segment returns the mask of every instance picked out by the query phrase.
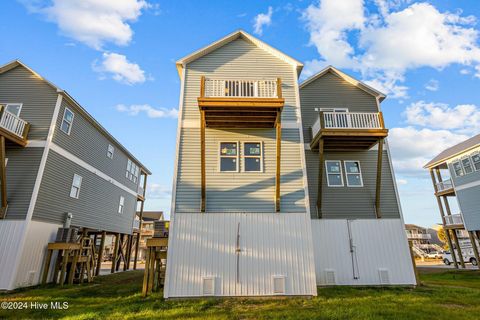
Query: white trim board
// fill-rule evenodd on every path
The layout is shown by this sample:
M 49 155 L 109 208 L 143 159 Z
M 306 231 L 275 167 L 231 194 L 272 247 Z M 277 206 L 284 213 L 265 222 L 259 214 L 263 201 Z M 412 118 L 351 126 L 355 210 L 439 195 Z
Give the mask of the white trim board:
M 458 191 L 471 188 L 473 187 L 480 186 L 480 180 L 478 181 L 476 181 L 464 184 L 457 186 L 455 186 L 455 190 Z
M 47 141 L 45 140 L 29 140 L 26 146 L 25 146 L 26 148 L 31 147 L 45 147 L 47 143 Z

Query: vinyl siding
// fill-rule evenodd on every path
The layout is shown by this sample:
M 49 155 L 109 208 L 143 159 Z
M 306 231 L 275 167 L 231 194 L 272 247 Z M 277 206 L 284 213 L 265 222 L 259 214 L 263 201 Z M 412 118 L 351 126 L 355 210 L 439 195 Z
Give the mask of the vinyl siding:
M 375 150 L 360 152 L 345 152 L 333 153 L 329 152 L 325 153 L 325 160 L 358 160 L 361 168 L 364 187 L 347 187 L 343 161 L 342 164 L 344 187 L 328 187 L 325 167 L 324 169 L 322 189 L 322 208 L 323 218 L 346 219 L 362 219 L 375 218 L 375 203 L 377 160 L 378 151 Z M 399 218 L 400 214 L 389 164 L 388 155 L 385 150 L 383 156 L 382 181 L 380 207 L 383 218 Z M 317 209 L 316 208 L 318 184 L 318 168 L 319 164 L 318 153 L 306 150 L 307 167 L 310 198 L 311 212 L 312 218 L 316 218 Z
M 465 225 L 467 230 L 471 231 L 475 231 L 480 230 L 480 197 L 479 199 L 480 191 L 480 186 L 477 186 L 455 191 L 457 198 L 460 205 L 460 209 L 462 213 Z
M 40 163 L 43 154 L 44 148 L 22 148 L 18 146 L 10 144 L 7 144 L 6 149 L 6 157 L 8 161 L 6 169 L 7 183 L 7 199 L 8 207 L 6 217 L 6 219 L 25 219 L 30 202 Z
M 453 161 L 448 164 L 450 175 L 452 179 L 455 186 L 458 187 L 467 184 L 475 182 L 480 181 L 480 171 L 475 171 L 469 174 L 465 174 L 465 175 L 458 177 L 456 175 L 453 169 L 453 167 L 452 163 L 456 161 Z M 472 168 L 475 170 L 473 166 Z
M 22 66 L 18 66 L 0 75 L 0 103 L 23 103 L 20 115 L 21 118 L 31 124 L 31 126 L 28 137 L 29 140 L 45 140 L 47 136 L 58 95 L 54 89 L 43 80 Z
M 76 107 L 72 106 L 64 99 L 61 106 L 53 138 L 53 142 L 69 152 L 80 158 L 89 164 L 120 182 L 136 192 L 138 183 L 134 183 L 125 177 L 128 159 L 127 155 L 122 152 L 118 146 L 108 139 L 88 121 L 83 116 Z M 62 122 L 64 113 L 66 106 L 75 114 L 71 131 L 69 136 L 59 129 Z M 107 158 L 107 151 L 109 143 L 115 147 L 113 159 Z
M 73 213 L 72 226 L 84 227 L 101 230 L 131 234 L 136 205 L 136 197 L 58 154 L 50 149 L 32 220 L 63 224 L 67 212 Z M 70 198 L 70 192 L 74 174 L 82 175 L 82 181 L 79 199 Z M 120 196 L 125 196 L 125 208 L 123 214 L 118 213 L 118 208 Z

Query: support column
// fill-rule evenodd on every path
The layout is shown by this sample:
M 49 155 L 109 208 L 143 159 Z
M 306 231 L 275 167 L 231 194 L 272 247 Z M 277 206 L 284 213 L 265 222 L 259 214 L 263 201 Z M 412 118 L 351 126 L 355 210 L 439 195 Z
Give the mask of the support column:
M 139 231 L 137 234 L 137 239 L 135 245 L 135 252 L 133 268 L 135 271 L 137 267 L 137 263 L 139 247 L 141 237 L 141 233 L 143 225 L 143 217 L 144 205 L 146 193 L 147 178 L 147 174 L 145 174 L 144 177 L 144 185 L 143 183 L 144 196 L 140 206 L 139 225 Z
M 278 212 L 280 211 L 280 196 L 281 174 L 281 145 L 282 137 L 281 116 L 281 112 L 277 110 L 276 131 L 276 166 L 275 189 L 275 211 Z
M 104 248 L 105 244 L 106 236 L 106 231 L 103 231 L 102 234 L 101 241 L 98 254 L 97 260 L 97 264 L 95 272 L 95 275 L 98 276 L 100 272 L 103 259 Z
M 376 198 L 375 205 L 376 215 L 377 219 L 381 218 L 380 204 L 381 188 L 381 182 L 383 162 L 383 152 L 384 138 L 380 139 L 379 138 L 378 147 L 377 169 L 376 186 Z
M 201 159 L 201 211 L 203 214 L 206 210 L 206 177 L 205 148 L 205 112 L 202 110 L 201 112 L 200 110 L 201 116 L 200 122 L 201 120 L 200 129 L 200 139 Z M 239 151 L 237 147 L 237 152 Z
M 318 179 L 317 184 L 318 182 L 317 195 L 317 218 L 321 219 L 322 217 L 322 194 L 323 180 L 324 158 L 324 142 L 323 138 L 320 138 L 319 143 L 319 162 Z
M 117 232 L 117 234 L 115 234 L 115 240 L 114 251 L 112 255 L 112 262 L 111 269 L 111 273 L 114 273 L 116 269 L 116 264 L 117 260 L 118 250 L 120 240 L 120 236 Z
M 468 231 L 470 241 L 471 241 L 472 246 L 475 258 L 477 262 L 477 268 L 480 269 L 480 260 L 479 253 L 474 233 L 472 231 Z
M 7 190 L 6 173 L 5 160 L 6 156 L 5 145 L 5 138 L 4 136 L 0 136 L 0 190 L 1 202 L 0 215 L 0 219 L 3 219 L 5 216 L 7 205 Z
M 463 257 L 462 250 L 461 250 L 456 231 L 456 229 L 453 229 L 452 231 L 454 240 L 457 248 L 458 257 L 462 268 L 465 268 L 465 263 Z M 448 199 L 446 196 L 442 196 L 445 205 L 446 211 L 448 216 L 451 216 L 451 212 L 449 204 Z

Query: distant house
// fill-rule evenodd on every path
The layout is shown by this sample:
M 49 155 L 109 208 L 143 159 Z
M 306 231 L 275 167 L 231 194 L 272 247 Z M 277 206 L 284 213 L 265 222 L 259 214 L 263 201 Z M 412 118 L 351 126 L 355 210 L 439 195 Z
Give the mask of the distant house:
M 0 181 L 1 185 L 0 238 L 0 289 L 10 289 L 39 283 L 47 243 L 54 241 L 58 228 L 68 221 L 71 226 L 121 235 L 126 239 L 132 235 L 137 202 L 144 201 L 144 187 L 149 170 L 112 136 L 81 106 L 65 91 L 52 84 L 20 61 L 14 61 L 0 67 Z
M 430 171 L 434 189 L 435 196 L 438 204 L 444 228 L 449 232 L 446 233 L 450 248 L 457 248 L 458 252 L 457 256 L 453 255 L 452 258 L 465 266 L 461 252 L 461 241 L 459 239 L 459 234 L 468 235 L 469 241 L 473 246 L 477 261 L 480 261 L 478 254 L 479 249 L 476 244 L 480 236 L 480 134 L 447 149 L 442 152 L 426 164 L 424 167 Z M 452 212 L 450 206 L 449 199 L 456 199 L 460 212 Z
M 411 224 L 406 224 L 405 229 L 407 236 L 408 240 L 412 242 L 414 251 L 415 254 L 420 257 L 426 257 L 428 253 L 435 252 L 439 252 L 443 251 L 443 250 L 439 243 L 434 239 L 438 239 L 437 234 L 436 236 L 437 231 L 432 229 L 422 227 L 417 225 Z
M 164 215 L 162 211 L 144 211 L 143 214 L 141 212 L 137 212 L 137 217 L 134 224 L 134 229 L 138 230 L 141 224 L 141 229 L 140 236 L 141 234 L 139 245 L 138 260 L 145 260 L 147 247 L 146 246 L 146 240 L 154 236 L 154 222 L 164 220 Z M 142 217 L 140 224 L 140 214 Z

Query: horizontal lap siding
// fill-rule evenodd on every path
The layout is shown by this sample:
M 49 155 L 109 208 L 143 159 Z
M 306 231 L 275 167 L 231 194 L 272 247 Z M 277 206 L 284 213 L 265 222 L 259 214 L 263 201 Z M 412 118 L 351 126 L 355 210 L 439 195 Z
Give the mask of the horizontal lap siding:
M 28 136 L 29 140 L 45 140 L 47 136 L 58 95 L 54 89 L 43 80 L 26 69 L 22 66 L 18 66 L 0 75 L 0 103 L 23 103 L 20 116 L 24 120 L 30 123 L 31 127 Z
M 57 121 L 53 142 L 84 161 L 128 187 L 136 192 L 138 183 L 134 183 L 125 176 L 127 167 L 128 157 L 120 150 L 116 144 L 112 142 L 80 114 L 76 107 L 74 107 L 64 100 L 62 103 Z M 75 115 L 70 135 L 65 134 L 60 128 L 64 113 L 65 107 L 69 108 Z M 107 158 L 107 151 L 109 143 L 115 148 L 113 159 Z
M 375 202 L 377 163 L 378 151 L 372 149 L 371 151 L 353 152 L 325 153 L 325 160 L 358 160 L 360 163 L 364 187 L 348 187 L 346 186 L 344 165 L 342 161 L 342 169 L 343 173 L 344 187 L 328 187 L 325 167 L 323 168 L 322 201 L 322 218 L 338 218 L 342 219 L 371 218 L 375 218 L 375 210 L 374 206 Z M 383 218 L 399 218 L 400 214 L 390 168 L 388 157 L 388 153 L 384 150 L 383 157 L 382 180 L 380 210 Z M 311 214 L 313 218 L 316 218 L 316 208 L 318 184 L 318 176 L 319 158 L 318 153 L 306 149 L 308 180 L 310 196 Z
M 73 214 L 72 225 L 76 226 L 122 233 L 131 233 L 136 203 L 136 197 L 60 155 L 50 149 L 32 220 L 63 224 L 65 220 L 65 215 L 68 211 Z M 74 174 L 82 175 L 82 181 L 79 199 L 70 198 L 70 192 Z M 125 196 L 125 208 L 123 214 L 118 213 L 120 196 Z
M 7 198 L 8 206 L 6 219 L 25 219 L 30 202 L 40 163 L 43 154 L 44 148 L 23 148 L 8 144 L 6 148 L 6 157 L 8 161 L 6 169 L 7 183 Z
M 456 191 L 456 194 L 464 220 L 467 230 L 472 231 L 480 230 L 480 186 L 472 187 Z

